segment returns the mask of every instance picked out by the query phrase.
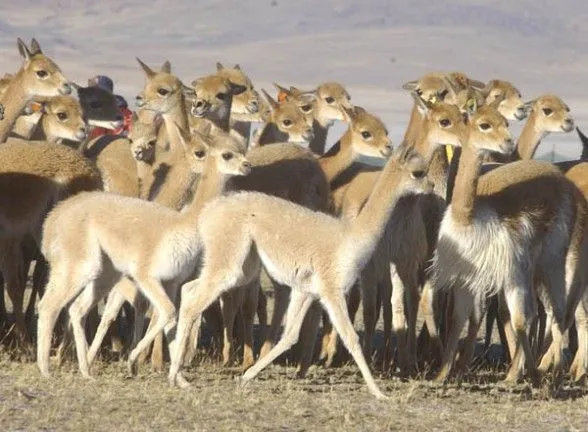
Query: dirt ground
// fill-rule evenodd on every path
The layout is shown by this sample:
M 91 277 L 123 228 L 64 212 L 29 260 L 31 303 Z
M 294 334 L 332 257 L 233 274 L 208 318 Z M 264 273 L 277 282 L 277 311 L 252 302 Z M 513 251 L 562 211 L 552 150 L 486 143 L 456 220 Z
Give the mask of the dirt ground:
M 461 384 L 436 385 L 423 378 L 405 380 L 375 372 L 377 383 L 391 400 L 377 401 L 369 395 L 357 367 L 352 363 L 327 369 L 322 366 L 313 366 L 306 378 L 296 379 L 294 367 L 284 362 L 269 367 L 244 388 L 238 381 L 241 371 L 238 367 L 223 368 L 208 357 L 187 371 L 186 377 L 193 385 L 185 390 L 168 387 L 165 373 L 154 373 L 144 364 L 136 378 L 128 378 L 124 361 L 96 361 L 93 370 L 94 380 L 90 381 L 80 378 L 75 361 L 68 361 L 59 369 L 52 359 L 51 369 L 54 376 L 50 379 L 42 378 L 33 362 L 15 358 L 12 352 L 0 347 L 0 431 L 88 431 L 92 430 L 149 431 L 224 431 L 228 430 L 253 431 L 381 430 L 460 431 L 482 430 L 489 431 L 577 431 L 588 430 L 588 388 L 567 385 L 553 391 L 548 387 L 534 389 L 524 383 L 513 387 L 506 387 L 499 382 L 504 376 L 504 368 L 481 367 Z

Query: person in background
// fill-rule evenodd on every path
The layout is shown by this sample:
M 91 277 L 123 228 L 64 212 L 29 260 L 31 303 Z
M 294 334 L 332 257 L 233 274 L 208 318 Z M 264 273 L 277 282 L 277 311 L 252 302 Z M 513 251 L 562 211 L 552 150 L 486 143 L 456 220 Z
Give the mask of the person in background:
M 94 128 L 90 134 L 90 139 L 91 139 L 104 135 L 118 135 L 127 136 L 131 125 L 133 112 L 128 108 L 128 104 L 122 96 L 118 95 L 114 95 L 119 109 L 123 117 L 123 123 L 121 127 L 113 130 L 99 127 Z M 114 94 L 114 83 L 110 77 L 103 75 L 98 75 L 88 80 L 88 86 L 97 86 L 109 92 Z

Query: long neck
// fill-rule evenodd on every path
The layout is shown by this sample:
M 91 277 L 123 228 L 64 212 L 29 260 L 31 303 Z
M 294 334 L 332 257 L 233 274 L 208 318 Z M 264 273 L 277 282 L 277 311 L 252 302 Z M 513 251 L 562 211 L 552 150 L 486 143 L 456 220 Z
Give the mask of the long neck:
M 423 122 L 423 118 L 421 114 L 418 110 L 416 103 L 414 103 L 412 108 L 408 126 L 405 132 L 405 134 L 401 142 L 409 145 L 413 144 L 418 136 L 421 126 Z
M 326 139 L 328 134 L 328 130 L 330 126 L 330 122 L 322 123 L 318 120 L 314 118 L 313 125 L 314 138 L 310 141 L 309 146 L 310 150 L 315 154 L 320 156 L 325 153 L 326 143 Z
M 145 186 L 148 199 L 179 211 L 192 199 L 199 175 L 193 172 L 184 154 L 177 154 L 170 158 L 166 158 L 162 161 L 156 161 L 153 165 L 149 183 L 145 182 Z
M 136 160 L 137 169 L 137 173 L 139 194 L 139 198 L 147 200 L 149 197 L 151 186 L 153 182 L 154 166 L 155 158 L 149 160 Z
M 325 175 L 328 182 L 331 183 L 335 178 L 349 167 L 351 166 L 354 160 L 354 154 L 351 143 L 351 135 L 348 130 L 343 136 L 340 141 L 335 144 L 328 152 L 318 159 L 318 161 Z
M 515 160 L 525 160 L 532 159 L 542 139 L 545 137 L 546 133 L 536 127 L 537 114 L 533 112 L 529 117 L 524 127 L 518 140 L 514 157 Z
M 178 134 L 176 124 L 184 131 L 189 131 L 189 123 L 185 107 L 185 103 L 183 93 L 178 93 L 178 102 L 167 112 L 162 115 L 166 128 L 165 127 L 169 143 L 169 150 L 172 152 L 183 152 L 183 148 L 181 140 Z
M 483 159 L 483 153 L 479 152 L 468 145 L 462 148 L 453 191 L 451 203 L 451 214 L 454 221 L 463 226 L 468 226 L 473 223 L 477 186 L 479 178 L 479 174 Z
M 390 159 L 383 169 L 366 203 L 357 217 L 350 222 L 350 228 L 349 233 L 351 237 L 351 241 L 358 246 L 355 251 L 358 255 L 358 260 L 363 260 L 374 251 L 383 234 L 384 229 L 394 208 L 402 193 L 402 187 L 400 183 L 401 174 L 398 170 L 396 163 Z
M 280 142 L 284 142 L 288 141 L 289 136 L 285 133 L 280 131 L 275 123 L 271 122 L 267 122 L 263 129 L 258 139 L 257 144 L 260 146 L 273 143 Z
M 241 121 L 231 120 L 231 129 L 242 138 L 244 142 L 248 144 L 250 139 L 252 122 L 250 121 Z
M 0 99 L 0 103 L 4 109 L 4 116 L 3 120 L 0 120 L 0 143 L 4 143 L 8 137 L 17 119 L 21 114 L 26 105 L 33 97 L 28 96 L 22 83 L 22 77 L 24 73 L 24 69 L 22 67 L 13 78 Z
M 222 194 L 229 177 L 219 172 L 216 167 L 216 161 L 211 156 L 205 161 L 205 165 L 202 173 L 200 176 L 194 197 L 191 203 L 188 205 L 182 213 L 187 216 L 187 220 L 193 225 L 205 204 L 214 198 Z

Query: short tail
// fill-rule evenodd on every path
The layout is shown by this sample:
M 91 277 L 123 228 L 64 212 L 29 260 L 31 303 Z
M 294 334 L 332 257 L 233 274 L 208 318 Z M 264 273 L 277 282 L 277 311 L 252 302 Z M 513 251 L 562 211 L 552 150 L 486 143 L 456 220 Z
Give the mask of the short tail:
M 583 160 L 588 160 L 588 137 L 582 133 L 580 129 L 576 126 L 576 130 L 580 139 L 582 143 L 583 148 L 581 156 L 582 161 Z

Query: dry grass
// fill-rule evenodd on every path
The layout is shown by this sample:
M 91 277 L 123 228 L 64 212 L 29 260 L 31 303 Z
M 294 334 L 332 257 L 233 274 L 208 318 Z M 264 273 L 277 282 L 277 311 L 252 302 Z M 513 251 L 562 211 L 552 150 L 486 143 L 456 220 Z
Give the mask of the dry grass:
M 473 384 L 436 386 L 422 380 L 403 381 L 397 378 L 377 379 L 391 400 L 378 402 L 368 395 L 356 367 L 352 365 L 332 369 L 314 368 L 306 379 L 294 379 L 294 368 L 274 365 L 243 389 L 236 380 L 240 373 L 238 369 L 220 369 L 217 365 L 203 364 L 186 374 L 194 385 L 188 390 L 169 388 L 164 375 L 149 373 L 144 367 L 137 378 L 126 379 L 124 363 L 96 363 L 95 381 L 86 381 L 75 371 L 76 363 L 68 363 L 49 380 L 41 378 L 34 364 L 2 361 L 0 365 L 0 424 L 5 431 L 28 430 L 64 431 L 69 430 L 256 430 L 454 430 L 588 430 L 588 397 L 577 397 L 582 393 L 565 388 L 554 398 L 545 390 L 532 390 L 524 385 L 506 390 L 495 384 Z
M 496 382 L 504 377 L 504 371 L 479 368 L 462 384 L 435 385 L 424 379 L 405 380 L 376 374 L 378 383 L 391 400 L 378 402 L 368 394 L 358 370 L 354 364 L 328 369 L 314 365 L 305 379 L 295 379 L 295 367 L 288 367 L 286 362 L 269 367 L 245 387 L 239 385 L 240 368 L 223 368 L 208 358 L 186 372 L 186 376 L 193 384 L 191 388 L 184 390 L 169 387 L 165 375 L 149 372 L 148 366 L 142 366 L 137 377 L 127 378 L 125 363 L 121 361 L 109 362 L 98 360 L 92 369 L 95 380 L 87 381 L 79 376 L 76 361 L 68 361 L 60 368 L 52 362 L 53 379 L 48 380 L 41 377 L 34 362 L 19 359 L 13 352 L 0 349 L 0 431 L 132 430 L 163 431 L 188 430 L 206 431 L 233 430 L 282 430 L 286 431 L 345 430 L 418 430 L 422 431 L 501 430 L 533 431 L 546 430 L 588 430 L 588 388 L 566 385 L 554 392 L 549 387 L 533 389 L 525 384 L 507 388 Z

